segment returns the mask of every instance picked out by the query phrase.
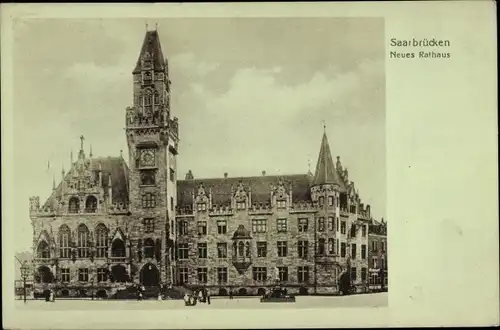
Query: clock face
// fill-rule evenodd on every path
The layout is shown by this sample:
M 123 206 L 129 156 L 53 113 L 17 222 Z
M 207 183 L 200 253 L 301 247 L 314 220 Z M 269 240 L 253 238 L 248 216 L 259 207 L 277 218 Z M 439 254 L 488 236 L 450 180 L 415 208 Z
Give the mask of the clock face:
M 142 167 L 143 166 L 154 166 L 155 164 L 155 155 L 153 150 L 151 149 L 145 149 L 141 150 L 141 158 L 140 158 Z

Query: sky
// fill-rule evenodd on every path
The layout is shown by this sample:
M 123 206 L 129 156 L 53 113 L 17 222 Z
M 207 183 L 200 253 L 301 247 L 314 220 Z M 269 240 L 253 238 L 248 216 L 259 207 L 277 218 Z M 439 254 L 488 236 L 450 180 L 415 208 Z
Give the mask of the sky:
M 61 169 L 69 169 L 71 149 L 77 155 L 80 145 L 80 135 L 84 135 L 87 154 L 91 143 L 94 157 L 123 155 L 128 160 L 127 146 L 124 132 L 126 107 L 132 104 L 132 71 L 137 60 L 146 29 L 157 29 L 161 39 L 163 54 L 168 58 L 172 91 L 171 111 L 179 120 L 180 141 L 177 173 L 180 180 L 190 169 L 196 178 L 222 177 L 225 172 L 230 176 L 259 176 L 264 169 L 268 175 L 307 173 L 315 169 L 325 123 L 333 157 L 338 155 L 360 193 L 363 202 L 370 205 L 375 219 L 385 218 L 386 206 L 384 21 L 376 18 L 149 18 L 147 22 L 143 19 L 18 19 L 14 24 L 13 71 L 14 153 L 16 252 L 31 249 L 32 231 L 29 216 L 29 196 L 40 196 L 41 204 L 51 194 L 53 177 L 57 185 L 61 180 Z

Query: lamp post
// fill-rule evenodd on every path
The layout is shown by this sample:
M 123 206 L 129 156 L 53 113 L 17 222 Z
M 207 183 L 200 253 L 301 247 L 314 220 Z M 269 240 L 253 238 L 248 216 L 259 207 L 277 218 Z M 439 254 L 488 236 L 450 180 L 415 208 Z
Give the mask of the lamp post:
M 23 291 L 24 303 L 26 303 L 26 280 L 28 276 L 29 272 L 29 268 L 26 261 L 24 261 L 20 268 L 21 272 L 21 276 L 23 281 Z

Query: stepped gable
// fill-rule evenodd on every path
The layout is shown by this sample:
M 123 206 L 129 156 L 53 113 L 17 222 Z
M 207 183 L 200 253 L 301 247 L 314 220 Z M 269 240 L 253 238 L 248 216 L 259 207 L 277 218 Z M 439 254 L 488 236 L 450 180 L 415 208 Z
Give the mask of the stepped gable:
M 193 203 L 193 194 L 202 183 L 207 195 L 211 189 L 212 197 L 212 204 L 221 205 L 226 205 L 231 203 L 231 188 L 233 188 L 233 194 L 241 181 L 245 189 L 251 189 L 251 204 L 255 203 L 270 204 L 270 198 L 271 186 L 276 186 L 281 178 L 283 180 L 286 190 L 288 191 L 290 182 L 292 185 L 292 200 L 294 203 L 300 201 L 311 201 L 310 192 L 310 177 L 306 174 L 297 174 L 293 175 L 284 175 L 244 177 L 220 178 L 179 180 L 177 184 L 177 203 L 179 207 L 190 207 Z
M 117 204 L 121 203 L 125 204 L 129 203 L 128 176 L 129 169 L 126 163 L 122 157 L 111 157 L 103 157 L 88 159 L 86 161 L 88 165 L 88 169 L 92 171 L 98 172 L 100 164 L 102 171 L 102 183 L 104 190 L 105 196 L 107 196 L 109 180 L 110 175 L 111 177 L 112 191 L 112 202 Z M 60 198 L 62 194 L 62 181 L 44 204 L 43 208 L 50 207 L 54 201 Z M 72 167 L 64 177 L 64 181 L 66 181 L 76 172 L 76 161 Z

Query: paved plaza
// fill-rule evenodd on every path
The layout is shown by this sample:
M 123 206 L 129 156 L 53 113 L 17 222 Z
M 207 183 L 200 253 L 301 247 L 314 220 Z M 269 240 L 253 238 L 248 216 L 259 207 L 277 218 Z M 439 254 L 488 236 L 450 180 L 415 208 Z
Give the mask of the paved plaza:
M 57 300 L 52 303 L 41 300 L 28 300 L 25 305 L 22 300 L 16 300 L 16 307 L 22 309 L 47 310 L 124 310 L 128 309 L 135 310 L 143 309 L 148 310 L 177 309 L 215 309 L 220 308 L 224 309 L 231 308 L 237 309 L 260 308 L 312 308 L 339 307 L 343 308 L 350 307 L 386 307 L 388 303 L 388 297 L 387 293 L 375 293 L 373 294 L 365 294 L 346 296 L 298 296 L 295 303 L 260 303 L 259 297 L 237 298 L 230 300 L 227 298 L 213 298 L 210 305 L 203 303 L 199 303 L 195 306 L 191 307 L 186 307 L 183 300 L 167 300 L 163 301 L 151 300 L 138 301 L 133 300 Z

